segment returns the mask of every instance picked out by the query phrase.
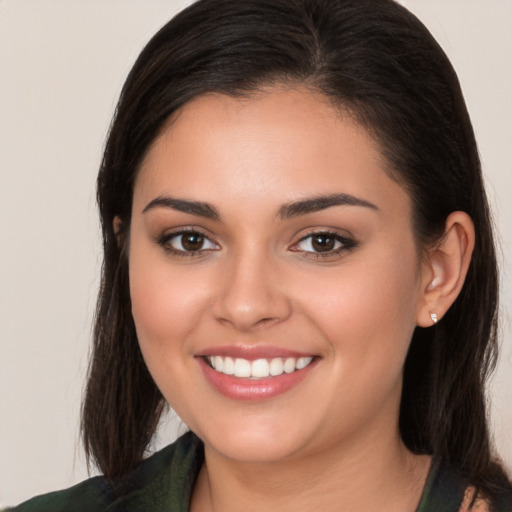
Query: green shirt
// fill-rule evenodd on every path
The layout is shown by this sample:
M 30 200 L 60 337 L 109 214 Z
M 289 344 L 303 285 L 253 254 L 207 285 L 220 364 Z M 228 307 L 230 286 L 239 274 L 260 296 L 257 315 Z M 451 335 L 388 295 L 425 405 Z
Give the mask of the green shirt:
M 189 432 L 172 444 L 148 458 L 129 476 L 125 483 L 129 487 L 121 495 L 101 476 L 91 478 L 68 489 L 36 497 L 12 509 L 8 512 L 188 512 L 191 494 L 197 477 L 204 460 L 203 444 L 193 433 Z M 461 478 L 433 463 L 430 470 L 420 503 L 416 512 L 458 512 L 468 483 Z M 508 495 L 495 512 L 512 512 L 512 498 Z

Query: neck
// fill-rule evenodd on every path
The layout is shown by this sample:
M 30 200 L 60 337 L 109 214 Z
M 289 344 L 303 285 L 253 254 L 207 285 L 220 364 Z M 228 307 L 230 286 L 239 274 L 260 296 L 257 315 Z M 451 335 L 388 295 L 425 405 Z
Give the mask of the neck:
M 302 457 L 294 456 L 276 462 L 254 463 L 234 461 L 226 458 L 209 447 L 205 446 L 205 463 L 198 478 L 190 510 L 194 512 L 277 511 L 281 512 L 296 511 L 339 510 L 342 503 L 342 509 L 357 512 L 372 510 L 400 512 L 413 512 L 419 502 L 430 464 L 430 458 L 426 456 L 417 456 L 408 451 L 401 441 L 397 428 L 393 428 L 386 437 L 381 430 L 374 433 L 359 434 L 360 440 L 351 439 L 322 451 L 314 452 Z

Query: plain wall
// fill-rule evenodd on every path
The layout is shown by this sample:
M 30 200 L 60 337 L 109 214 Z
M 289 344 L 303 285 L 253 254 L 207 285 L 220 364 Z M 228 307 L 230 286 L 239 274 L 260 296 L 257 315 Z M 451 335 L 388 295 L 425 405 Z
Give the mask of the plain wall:
M 94 187 L 104 139 L 121 85 L 144 42 L 188 1 L 164 0 L 0 0 L 0 504 L 13 504 L 36 494 L 65 487 L 88 477 L 78 439 L 78 416 L 91 334 L 91 323 L 101 263 L 101 253 Z M 478 139 L 490 197 L 501 236 L 503 255 L 503 351 L 492 387 L 492 419 L 497 445 L 512 470 L 512 332 L 510 318 L 512 299 L 512 97 L 512 2 L 508 0 L 407 0 L 402 2 L 424 21 L 447 52 L 459 74 Z M 159 435 L 158 446 L 170 441 L 177 426 L 172 423 Z

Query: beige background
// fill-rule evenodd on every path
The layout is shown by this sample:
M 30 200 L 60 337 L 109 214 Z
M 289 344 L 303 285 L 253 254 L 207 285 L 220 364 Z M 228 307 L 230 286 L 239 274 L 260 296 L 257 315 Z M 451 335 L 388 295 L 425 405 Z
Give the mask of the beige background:
M 0 504 L 12 504 L 39 493 L 68 486 L 88 476 L 77 439 L 80 398 L 86 366 L 91 322 L 101 260 L 94 194 L 95 177 L 108 124 L 123 80 L 145 41 L 177 11 L 189 2 L 182 0 L 0 0 Z M 512 81 L 512 0 L 403 0 L 431 29 L 451 58 L 459 74 L 477 134 L 492 203 L 501 235 L 503 254 L 503 352 L 491 393 L 493 426 L 498 447 L 512 470 L 512 335 L 510 315 L 512 300 Z M 160 434 L 159 444 L 167 443 L 177 427 L 172 421 Z

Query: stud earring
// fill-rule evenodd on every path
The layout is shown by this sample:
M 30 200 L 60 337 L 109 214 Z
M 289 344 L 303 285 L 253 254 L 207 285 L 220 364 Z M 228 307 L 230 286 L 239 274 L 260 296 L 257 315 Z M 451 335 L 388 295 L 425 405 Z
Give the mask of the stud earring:
M 436 313 L 434 313 L 430 312 L 430 316 L 432 321 L 434 325 L 438 323 L 438 317 Z

